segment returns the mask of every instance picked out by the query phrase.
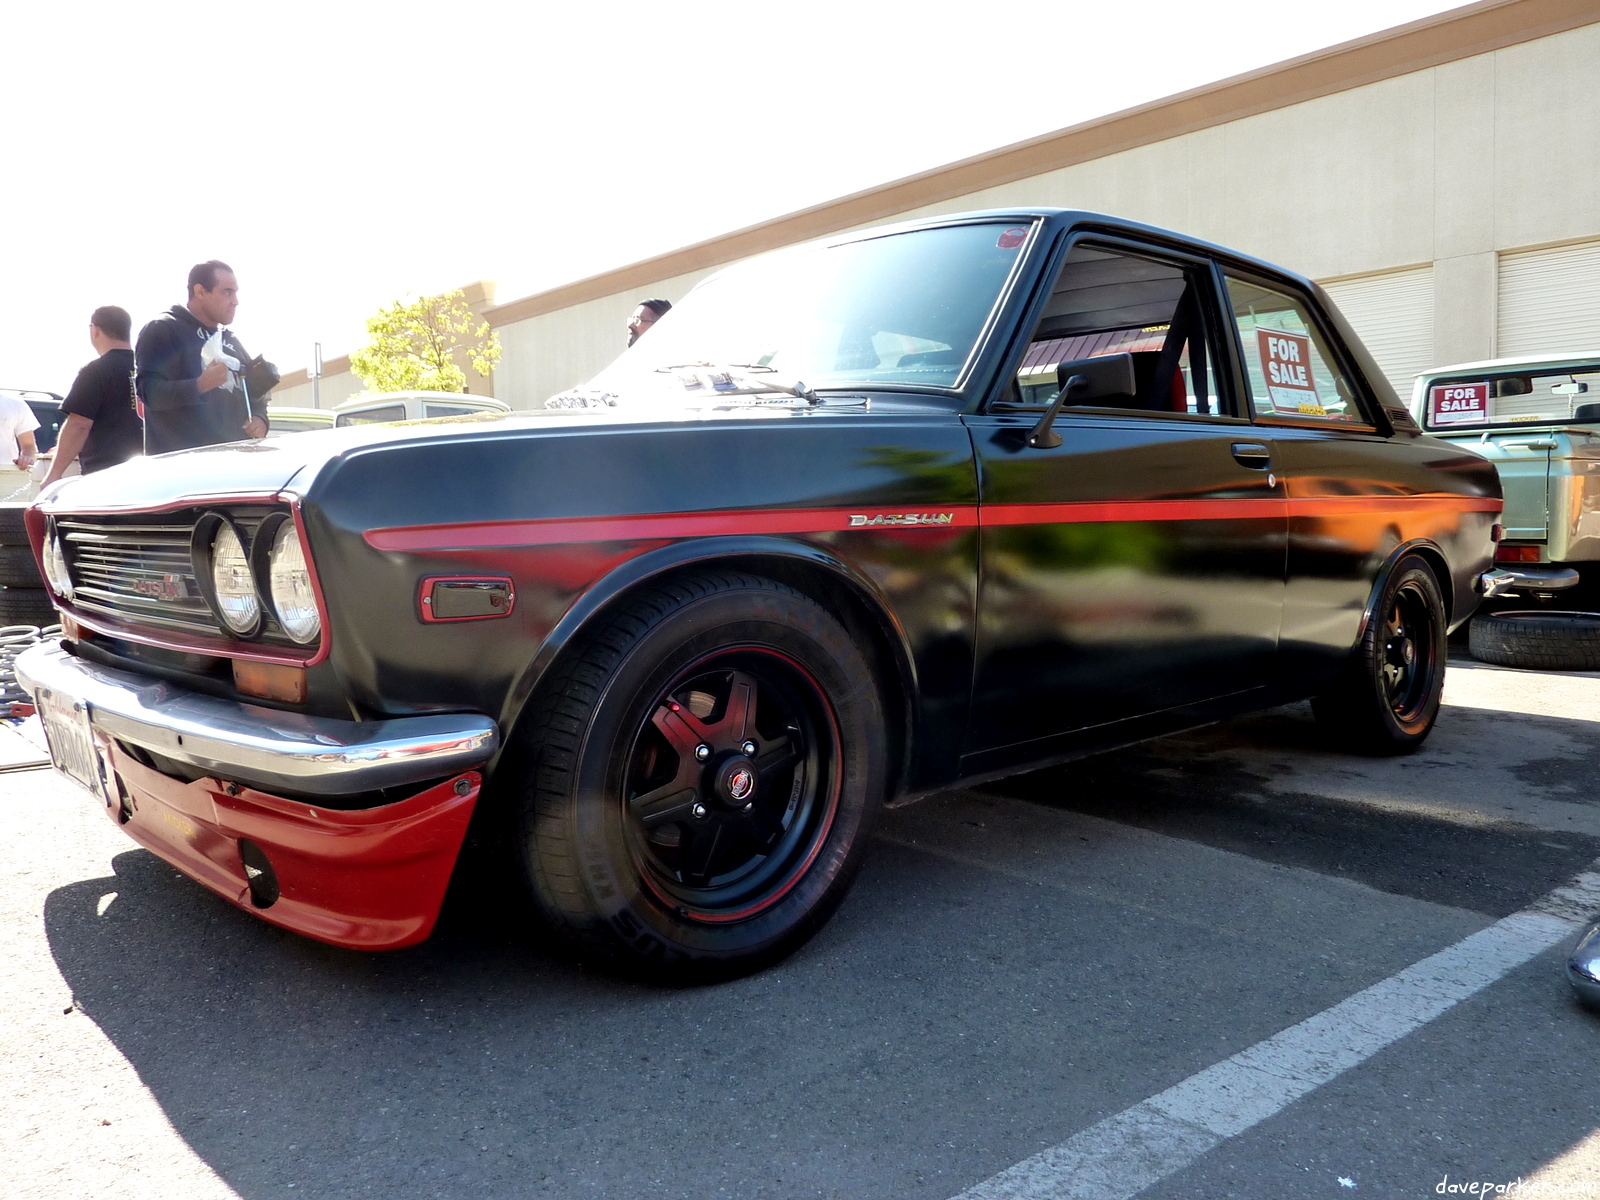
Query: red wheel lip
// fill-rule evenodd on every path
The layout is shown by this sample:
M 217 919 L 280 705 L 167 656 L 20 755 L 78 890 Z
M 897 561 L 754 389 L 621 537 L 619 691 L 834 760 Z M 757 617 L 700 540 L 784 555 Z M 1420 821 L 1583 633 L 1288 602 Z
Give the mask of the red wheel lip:
M 680 677 L 728 654 L 756 653 L 780 660 L 797 672 L 815 689 L 815 694 L 820 698 L 835 751 L 835 765 L 822 823 L 805 858 L 789 874 L 788 880 L 775 892 L 764 897 L 756 903 L 732 912 L 711 912 L 690 907 L 661 889 L 643 864 L 635 863 L 637 876 L 648 892 L 671 913 L 708 925 L 728 924 L 746 920 L 777 905 L 793 890 L 808 873 L 827 841 L 837 815 L 843 782 L 842 759 L 842 739 L 836 713 L 824 689 L 811 671 L 791 656 L 771 647 L 749 644 L 721 648 L 682 669 Z

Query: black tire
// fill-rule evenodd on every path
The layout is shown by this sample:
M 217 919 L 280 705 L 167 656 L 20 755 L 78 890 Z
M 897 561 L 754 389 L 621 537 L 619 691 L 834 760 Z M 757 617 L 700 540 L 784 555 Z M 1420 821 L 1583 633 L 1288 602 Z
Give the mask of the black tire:
M 1338 681 L 1312 700 L 1314 715 L 1342 748 L 1377 755 L 1407 753 L 1419 747 L 1434 726 L 1440 705 L 1445 670 L 1447 621 L 1439 585 L 1429 565 L 1419 557 L 1405 556 L 1395 565 L 1385 582 L 1369 624 Z
M 1553 610 L 1513 610 L 1479 614 L 1470 622 L 1469 641 L 1471 655 L 1481 661 L 1504 666 L 1535 669 L 1592 671 L 1600 670 L 1600 613 Z
M 21 625 L 50 626 L 59 623 L 59 616 L 44 588 L 4 587 L 0 589 L 0 626 Z
M 674 580 L 627 602 L 559 662 L 533 702 L 508 766 L 519 820 L 518 845 L 535 903 L 553 926 L 586 953 L 630 974 L 661 982 L 704 982 L 757 970 L 793 952 L 827 922 L 853 881 L 885 791 L 887 753 L 877 689 L 868 661 L 844 627 L 814 600 L 780 583 L 747 574 L 716 571 Z
M 0 586 L 39 589 L 45 585 L 30 546 L 0 544 Z
M 25 546 L 30 543 L 25 526 L 23 515 L 29 505 L 25 503 L 0 503 L 0 546 Z

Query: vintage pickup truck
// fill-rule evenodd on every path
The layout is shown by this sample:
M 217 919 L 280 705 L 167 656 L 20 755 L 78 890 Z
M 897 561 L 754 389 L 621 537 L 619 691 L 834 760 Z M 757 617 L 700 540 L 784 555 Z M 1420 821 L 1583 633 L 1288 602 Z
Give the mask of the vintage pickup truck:
M 430 934 L 469 826 L 524 877 L 541 917 L 595 959 L 656 978 L 703 979 L 758 968 L 802 944 L 842 901 L 884 802 L 1019 771 L 1307 696 L 1337 743 L 1365 753 L 1407 751 L 1428 735 L 1439 709 L 1446 632 L 1471 616 L 1490 572 L 1501 485 L 1481 454 L 1424 435 L 1322 292 L 1305 278 L 1211 244 L 1103 215 L 1047 209 L 976 213 L 845 235 L 736 265 L 701 283 L 599 377 L 534 411 L 355 427 L 163 455 L 58 485 L 27 514 L 66 637 L 23 654 L 16 671 L 36 698 L 55 758 L 133 838 L 227 899 L 289 929 L 350 948 L 402 947 Z
M 1446 366 L 1416 377 L 1411 410 L 1429 433 L 1484 455 L 1496 465 L 1504 491 L 1504 537 L 1496 551 L 1497 576 L 1489 593 L 1534 598 L 1540 608 L 1494 611 L 1473 624 L 1472 645 L 1476 656 L 1507 665 L 1580 669 L 1600 669 L 1600 615 L 1582 610 L 1600 606 L 1600 358 L 1600 354 L 1511 358 Z

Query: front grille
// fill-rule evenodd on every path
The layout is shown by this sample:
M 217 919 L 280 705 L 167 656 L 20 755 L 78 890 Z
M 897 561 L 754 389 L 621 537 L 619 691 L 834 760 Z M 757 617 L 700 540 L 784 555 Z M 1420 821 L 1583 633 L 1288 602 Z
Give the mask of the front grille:
M 202 512 L 196 510 L 156 516 L 58 516 L 55 520 L 75 589 L 73 606 L 89 616 L 99 615 L 169 633 L 196 635 L 208 638 L 232 638 L 213 614 L 198 585 L 190 551 L 191 531 Z M 248 545 L 271 508 L 254 508 L 229 512 Z M 256 640 L 299 649 L 278 625 L 268 609 L 264 630 Z

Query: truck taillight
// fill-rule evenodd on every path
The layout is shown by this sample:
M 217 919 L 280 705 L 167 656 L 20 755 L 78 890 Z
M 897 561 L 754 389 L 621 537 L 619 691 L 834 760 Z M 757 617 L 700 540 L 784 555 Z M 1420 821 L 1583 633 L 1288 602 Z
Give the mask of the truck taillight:
M 1497 547 L 1495 555 L 1495 562 L 1519 562 L 1524 563 L 1531 562 L 1535 563 L 1540 561 L 1540 547 L 1533 545 L 1501 545 Z

